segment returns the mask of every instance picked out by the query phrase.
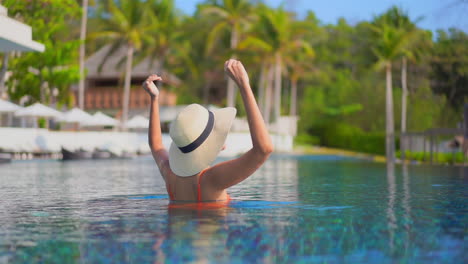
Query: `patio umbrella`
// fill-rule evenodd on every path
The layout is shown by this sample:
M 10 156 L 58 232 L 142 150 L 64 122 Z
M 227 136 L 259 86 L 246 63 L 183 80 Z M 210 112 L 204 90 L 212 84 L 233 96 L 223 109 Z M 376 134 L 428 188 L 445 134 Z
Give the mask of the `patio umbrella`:
M 5 113 L 6 113 L 8 117 L 8 121 L 7 125 L 10 126 L 12 125 L 12 113 L 22 108 L 21 106 L 15 104 L 5 100 L 0 99 L 0 114 Z
M 119 121 L 106 115 L 101 112 L 97 112 L 87 121 L 82 124 L 84 126 L 117 126 L 119 123 Z
M 34 127 L 37 127 L 37 118 L 40 117 L 57 119 L 61 117 L 62 113 L 52 108 L 51 108 L 39 103 L 36 103 L 32 105 L 18 110 L 14 112 L 14 115 L 18 117 L 32 117 L 35 119 L 34 123 Z M 48 122 L 46 122 L 46 126 L 48 129 Z
M 22 108 L 21 106 L 15 104 L 5 100 L 0 99 L 0 112 L 14 112 Z
M 31 117 L 39 117 L 56 118 L 60 118 L 62 115 L 62 113 L 52 108 L 51 108 L 39 103 L 36 103 L 32 105 L 15 111 L 15 116 L 20 116 L 24 117 L 28 116 Z
M 140 115 L 137 115 L 130 119 L 125 125 L 126 128 L 138 129 L 139 128 L 148 128 L 149 126 L 149 119 Z
M 67 123 L 78 123 L 83 124 L 91 120 L 92 116 L 86 112 L 76 107 L 74 108 L 63 114 L 63 115 L 59 120 L 59 121 Z

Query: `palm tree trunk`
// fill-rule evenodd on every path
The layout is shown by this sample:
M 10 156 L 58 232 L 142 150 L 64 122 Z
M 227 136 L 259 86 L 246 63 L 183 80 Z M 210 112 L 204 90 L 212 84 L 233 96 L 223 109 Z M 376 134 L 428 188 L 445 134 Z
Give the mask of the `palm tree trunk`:
M 79 67 L 80 75 L 78 91 L 78 96 L 79 108 L 84 110 L 84 88 L 85 90 L 84 83 L 85 79 L 84 72 L 85 47 L 86 30 L 87 20 L 87 14 L 88 0 L 83 0 L 83 4 L 82 11 L 83 12 L 81 22 L 80 38 L 80 42 Z
M 292 116 L 296 116 L 297 102 L 297 83 L 298 81 L 296 77 L 293 77 L 291 80 L 291 96 L 290 111 L 290 115 Z
M 386 157 L 388 163 L 394 163 L 394 150 L 395 146 L 394 141 L 394 121 L 393 104 L 392 85 L 392 81 L 391 62 L 386 63 Z
M 134 49 L 133 45 L 129 44 L 127 50 L 127 52 L 126 57 L 127 55 L 126 67 L 124 85 L 123 101 L 122 122 L 122 129 L 126 131 L 125 124 L 128 118 L 129 104 L 131 77 L 132 71 L 133 55 Z
M 3 58 L 2 67 L 0 71 L 0 99 L 2 98 L 4 93 L 5 93 L 5 80 L 6 74 L 8 67 L 8 60 L 9 54 L 10 53 L 6 52 L 3 54 Z
M 281 66 L 282 68 L 281 61 L 281 57 L 279 53 L 278 52 L 275 56 L 275 81 L 274 102 L 274 119 L 278 126 L 279 119 L 280 117 L 281 105 Z
M 404 137 L 404 133 L 406 132 L 407 108 L 407 97 L 408 93 L 407 84 L 407 59 L 403 56 L 402 63 L 402 70 L 401 74 L 402 88 L 402 96 L 401 127 L 400 143 L 401 159 L 405 161 L 405 141 L 406 137 Z
M 235 107 L 236 89 L 234 81 L 230 78 L 228 78 L 227 97 L 227 106 L 230 107 Z M 230 45 L 231 50 L 233 50 L 237 47 L 238 39 L 238 35 L 237 31 L 236 26 L 233 26 L 233 28 L 231 32 L 231 36 Z M 230 57 L 234 59 L 234 56 Z
M 265 94 L 265 76 L 266 68 L 265 64 L 262 64 L 261 69 L 258 86 L 258 101 L 259 109 L 263 112 L 264 108 Z M 265 113 L 261 113 L 263 114 Z
M 402 88 L 402 108 L 401 127 L 401 131 L 402 133 L 406 132 L 406 128 L 407 108 L 407 97 L 408 93 L 407 86 L 407 62 L 406 58 L 402 58 L 402 70 L 401 74 Z
M 268 69 L 267 83 L 265 87 L 266 89 L 265 95 L 264 114 L 264 118 L 267 125 L 270 124 L 271 105 L 272 97 L 272 90 L 274 75 L 274 66 L 272 65 L 270 69 Z

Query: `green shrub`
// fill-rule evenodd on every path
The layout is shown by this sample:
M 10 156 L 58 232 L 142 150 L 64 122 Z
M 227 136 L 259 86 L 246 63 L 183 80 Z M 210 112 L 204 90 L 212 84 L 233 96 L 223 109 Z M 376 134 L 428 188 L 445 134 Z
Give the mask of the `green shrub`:
M 432 161 L 435 163 L 446 164 L 462 163 L 464 162 L 464 157 L 462 152 L 457 152 L 455 153 L 433 153 Z M 430 162 L 431 160 L 431 156 L 429 152 L 417 152 L 405 151 L 405 158 L 406 160 L 410 160 L 424 162 Z M 401 154 L 399 151 L 395 154 L 399 158 L 401 158 Z M 465 158 L 466 161 L 468 157 L 467 158 Z
M 40 118 L 36 121 L 38 122 L 38 127 L 41 128 L 46 128 L 46 124 L 47 120 L 44 118 Z
M 320 143 L 326 146 L 347 149 L 359 152 L 384 155 L 385 153 L 385 133 L 369 133 L 364 131 L 360 128 L 341 123 L 336 123 L 334 124 L 326 125 L 325 127 L 316 129 L 321 139 Z
M 307 134 L 298 134 L 294 139 L 296 144 L 303 144 L 312 145 L 316 145 L 320 144 L 320 139 L 319 137 Z
M 468 161 L 468 156 L 466 157 L 465 158 L 462 152 L 458 152 L 456 153 L 455 154 L 455 162 L 458 163 L 463 163 L 464 161 Z

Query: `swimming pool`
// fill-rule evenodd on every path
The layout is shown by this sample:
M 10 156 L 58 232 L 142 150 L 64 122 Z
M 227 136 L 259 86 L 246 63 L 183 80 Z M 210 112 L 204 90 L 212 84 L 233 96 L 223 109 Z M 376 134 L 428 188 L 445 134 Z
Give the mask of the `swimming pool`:
M 302 156 L 298 157 L 277 155 L 272 157 L 253 177 L 228 190 L 233 199 L 229 207 L 202 211 L 169 209 L 163 182 L 150 157 L 128 160 L 79 161 L 75 162 L 41 161 L 17 162 L 0 166 L 0 263 L 30 263 L 34 262 L 53 263 L 168 263 L 191 262 L 226 263 L 461 263 L 466 260 L 467 209 L 466 205 L 468 168 L 425 166 L 399 166 L 388 168 L 382 164 L 330 156 Z

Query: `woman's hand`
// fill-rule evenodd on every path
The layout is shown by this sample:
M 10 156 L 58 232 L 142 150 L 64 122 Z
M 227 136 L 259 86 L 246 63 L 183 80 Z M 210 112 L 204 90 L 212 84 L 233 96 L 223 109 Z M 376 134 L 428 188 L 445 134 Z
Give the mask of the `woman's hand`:
M 236 82 L 239 87 L 244 87 L 246 83 L 247 85 L 249 82 L 249 78 L 247 73 L 244 67 L 240 61 L 232 59 L 226 61 L 224 67 L 225 72 L 226 72 L 231 79 Z
M 143 87 L 148 93 L 152 98 L 157 98 L 159 94 L 159 91 L 153 81 L 161 81 L 162 79 L 161 77 L 155 74 L 151 74 L 143 83 Z

